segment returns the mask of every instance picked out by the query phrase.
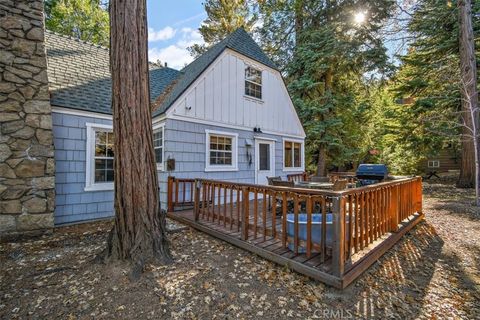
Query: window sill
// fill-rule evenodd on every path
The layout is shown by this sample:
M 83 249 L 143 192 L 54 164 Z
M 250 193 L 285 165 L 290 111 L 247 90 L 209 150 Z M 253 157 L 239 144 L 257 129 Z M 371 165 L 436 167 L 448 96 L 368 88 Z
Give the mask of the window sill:
M 244 98 L 250 100 L 251 100 L 255 102 L 262 103 L 262 104 L 266 102 L 262 99 L 257 98 L 250 96 L 244 94 Z
M 238 171 L 238 168 L 236 167 L 207 167 L 206 169 L 205 167 L 205 172 L 226 172 L 230 171 L 230 172 L 234 171 Z
M 113 191 L 114 189 L 114 184 L 113 182 L 111 183 L 98 183 L 86 186 L 85 185 L 84 191 L 88 192 L 95 191 Z
M 156 165 L 157 171 L 164 171 L 164 166 L 162 162 L 162 164 L 158 164 L 158 162 Z
M 283 170 L 285 172 L 303 172 L 304 170 L 304 168 L 302 167 L 284 167 Z

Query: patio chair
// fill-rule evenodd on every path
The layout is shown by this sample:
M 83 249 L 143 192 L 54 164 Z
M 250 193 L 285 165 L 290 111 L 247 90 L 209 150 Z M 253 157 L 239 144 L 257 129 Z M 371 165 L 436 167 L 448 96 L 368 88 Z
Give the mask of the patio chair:
M 295 184 L 294 181 L 288 181 L 276 180 L 272 180 L 272 185 L 275 186 L 287 187 L 294 188 Z
M 319 176 L 312 176 L 310 179 L 311 182 L 330 182 L 330 178 L 329 177 Z
M 348 184 L 348 180 L 344 179 L 339 179 L 334 182 L 332 190 L 335 191 L 341 191 L 346 189 Z
M 268 186 L 269 185 L 273 185 L 273 181 L 282 181 L 282 178 L 280 176 L 276 176 L 274 177 L 267 177 Z
M 275 186 L 294 188 L 295 184 L 294 181 L 293 181 L 272 180 L 272 185 Z M 283 199 L 281 195 L 277 195 L 276 199 L 275 200 L 275 206 L 277 216 L 282 214 Z M 294 203 L 293 200 L 287 200 L 287 209 L 289 212 L 293 210 Z

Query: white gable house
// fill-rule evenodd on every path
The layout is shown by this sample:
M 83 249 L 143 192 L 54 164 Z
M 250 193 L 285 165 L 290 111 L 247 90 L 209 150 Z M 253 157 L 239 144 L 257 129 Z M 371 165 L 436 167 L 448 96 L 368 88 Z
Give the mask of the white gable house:
M 162 208 L 166 208 L 168 177 L 185 178 L 205 178 L 246 183 L 267 184 L 267 177 L 280 176 L 286 179 L 287 174 L 303 172 L 305 167 L 304 144 L 305 133 L 299 120 L 280 73 L 249 35 L 243 29 L 239 29 L 180 71 L 164 67 L 152 66 L 150 73 L 152 103 L 156 108 L 153 114 L 154 141 L 159 177 Z M 56 169 L 56 198 L 55 223 L 60 224 L 113 216 L 113 138 L 110 103 L 110 93 L 111 87 L 108 62 L 108 50 L 103 48 L 52 33 L 47 33 L 46 40 L 53 121 Z

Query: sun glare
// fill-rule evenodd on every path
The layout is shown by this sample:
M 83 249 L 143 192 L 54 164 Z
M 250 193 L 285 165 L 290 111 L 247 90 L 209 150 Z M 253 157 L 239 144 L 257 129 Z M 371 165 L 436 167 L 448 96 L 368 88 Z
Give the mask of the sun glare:
M 355 23 L 360 24 L 364 23 L 366 19 L 366 12 L 364 12 L 360 11 L 360 12 L 355 13 L 354 18 Z

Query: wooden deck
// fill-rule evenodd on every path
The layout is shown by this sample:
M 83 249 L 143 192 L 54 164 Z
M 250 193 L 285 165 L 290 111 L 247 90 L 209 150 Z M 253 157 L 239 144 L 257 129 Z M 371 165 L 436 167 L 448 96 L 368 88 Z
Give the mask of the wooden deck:
M 241 214 L 236 221 L 236 207 L 232 205 L 231 210 L 225 210 L 226 214 L 213 214 L 207 217 L 200 215 L 196 222 L 194 208 L 169 212 L 168 216 L 173 219 L 255 254 L 280 265 L 285 266 L 295 271 L 338 288 L 344 288 L 350 284 L 381 256 L 391 248 L 397 241 L 423 218 L 423 214 L 415 213 L 403 221 L 396 232 L 389 232 L 379 237 L 358 253 L 350 255 L 346 260 L 344 273 L 339 277 L 333 274 L 331 248 L 327 248 L 327 253 L 323 256 L 320 250 L 313 249 L 309 258 L 306 253 L 296 253 L 288 248 L 288 243 L 295 239 L 288 239 L 286 244 L 283 243 L 282 224 L 282 216 L 275 214 L 275 220 L 270 216 L 253 214 L 253 199 L 249 204 L 250 211 L 248 227 L 248 237 L 242 236 L 241 219 Z M 263 200 L 257 200 L 257 207 L 263 207 Z
M 391 180 L 370 186 L 339 191 L 332 191 L 258 185 L 202 179 L 177 179 L 170 176 L 168 184 L 168 206 L 169 216 L 192 227 L 308 276 L 342 289 L 348 285 L 396 243 L 399 239 L 422 219 L 422 183 L 420 177 L 405 177 Z

